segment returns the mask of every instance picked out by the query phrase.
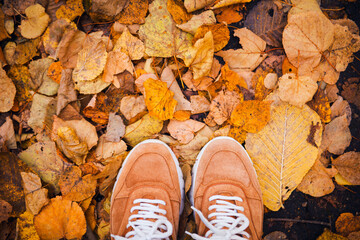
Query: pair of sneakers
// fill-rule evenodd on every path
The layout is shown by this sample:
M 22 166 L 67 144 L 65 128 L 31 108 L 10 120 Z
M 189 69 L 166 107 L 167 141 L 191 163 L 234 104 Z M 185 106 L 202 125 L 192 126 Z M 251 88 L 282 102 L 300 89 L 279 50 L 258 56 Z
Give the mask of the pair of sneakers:
M 220 240 L 247 239 L 262 239 L 263 206 L 261 193 L 256 173 L 252 165 L 250 158 L 241 144 L 229 137 L 217 137 L 205 145 L 198 156 L 192 172 L 192 186 L 190 190 L 190 199 L 195 216 L 195 222 L 197 226 L 197 233 L 187 233 L 194 239 L 216 239 Z M 112 193 L 110 216 L 110 229 L 111 237 L 116 240 L 126 239 L 143 240 L 166 239 L 177 239 L 179 218 L 184 206 L 184 182 L 177 158 L 166 144 L 158 140 L 147 140 L 137 145 L 127 156 L 119 173 Z

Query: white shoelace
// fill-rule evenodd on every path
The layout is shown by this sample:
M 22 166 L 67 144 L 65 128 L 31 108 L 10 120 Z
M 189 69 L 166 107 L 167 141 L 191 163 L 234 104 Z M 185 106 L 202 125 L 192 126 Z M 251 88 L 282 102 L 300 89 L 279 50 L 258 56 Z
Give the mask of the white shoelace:
M 198 215 L 208 229 L 204 237 L 192 233 L 186 232 L 188 234 L 195 240 L 204 240 L 208 239 L 215 240 L 248 240 L 250 236 L 245 230 L 249 225 L 249 221 L 247 217 L 238 211 L 244 212 L 244 208 L 231 203 L 230 201 L 238 201 L 242 202 L 242 199 L 239 197 L 225 196 L 219 195 L 215 195 L 211 197 L 210 196 L 209 201 L 217 200 L 215 204 L 209 207 L 209 211 L 214 210 L 216 211 L 209 214 L 207 219 L 215 218 L 209 222 L 204 216 L 201 211 L 193 207 L 192 208 Z
M 132 214 L 129 218 L 129 222 L 127 228 L 131 226 L 133 230 L 129 232 L 123 237 L 111 234 L 112 237 L 116 240 L 132 239 L 133 240 L 157 240 L 164 239 L 168 240 L 171 235 L 173 231 L 173 225 L 169 222 L 165 216 L 166 210 L 160 208 L 158 204 L 167 205 L 164 201 L 160 200 L 144 199 L 137 199 L 133 201 L 133 204 L 140 204 L 131 208 L 131 213 L 138 210 L 137 214 Z

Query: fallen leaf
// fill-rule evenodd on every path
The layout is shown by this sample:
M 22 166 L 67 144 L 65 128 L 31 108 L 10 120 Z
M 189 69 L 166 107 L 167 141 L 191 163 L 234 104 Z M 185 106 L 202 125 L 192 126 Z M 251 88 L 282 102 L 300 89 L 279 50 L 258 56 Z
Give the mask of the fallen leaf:
M 352 184 L 360 185 L 360 168 L 358 162 L 359 164 L 360 158 L 360 153 L 352 151 L 350 152 L 345 153 L 332 161 L 332 163 L 336 168 L 344 179 Z
M 191 108 L 191 114 L 196 114 L 205 112 L 210 111 L 210 103 L 207 99 L 206 97 L 199 95 L 192 95 L 194 96 L 190 96 Z
M 56 57 L 56 50 L 62 38 L 65 31 L 70 24 L 68 20 L 64 19 L 59 19 L 51 23 L 44 33 L 42 37 L 42 39 L 44 47 L 45 52 L 52 58 L 55 59 Z M 74 26 L 73 29 L 77 29 Z
M 18 237 L 19 235 L 20 239 L 29 240 L 40 240 L 40 238 L 35 228 L 34 223 L 34 216 L 31 212 L 27 211 L 22 214 L 21 214 L 17 220 Z
M 214 44 L 214 52 L 220 51 L 221 49 L 225 47 L 230 39 L 230 32 L 227 26 L 223 23 L 218 23 L 220 24 L 205 24 L 201 26 L 197 29 L 193 39 L 192 42 L 194 43 L 198 40 L 204 37 L 207 32 L 211 30 L 213 38 Z
M 355 216 L 351 213 L 342 213 L 337 219 L 335 223 L 336 232 L 342 235 L 347 237 L 351 232 L 355 232 L 360 230 L 360 216 Z
M 330 107 L 330 103 L 324 91 L 319 88 L 315 94 L 313 98 L 314 99 L 309 102 L 308 101 L 308 106 L 316 112 L 317 112 L 320 117 L 321 121 L 324 123 L 329 123 L 331 120 L 332 111 Z
M 16 94 L 16 89 L 14 84 L 11 79 L 7 76 L 6 72 L 1 67 L 0 69 L 0 92 L 2 93 L 0 96 L 0 112 L 8 112 L 12 107 L 14 103 L 14 99 Z
M 298 76 L 298 78 L 295 74 L 291 73 L 290 74 L 286 74 L 279 78 L 279 96 L 282 101 L 287 102 L 298 107 L 302 107 L 304 104 L 312 99 L 318 88 L 317 82 L 309 77 L 305 76 Z
M 118 14 L 128 5 L 129 1 L 130 0 L 106 0 L 105 2 L 103 1 L 96 1 L 86 2 L 85 5 L 87 12 L 91 18 L 94 22 L 109 22 L 113 21 L 118 18 Z
M 120 110 L 121 112 L 127 120 L 131 121 L 131 119 L 135 118 L 139 114 L 144 113 L 146 110 L 145 99 L 143 95 L 139 96 L 126 96 L 123 98 L 121 100 Z
M 58 91 L 57 100 L 56 114 L 59 115 L 62 110 L 70 103 L 77 100 L 77 94 L 74 88 L 74 84 L 71 77 L 72 77 L 72 70 L 70 69 L 65 69 L 63 70 L 62 70 L 60 83 Z
M 228 136 L 233 138 L 237 141 L 242 144 L 244 143 L 246 139 L 247 133 L 246 131 L 239 127 L 237 127 L 231 126 L 227 135 Z
M 48 25 L 50 21 L 50 19 L 49 15 L 45 13 L 45 8 L 43 7 L 39 4 L 35 4 L 25 9 L 25 13 L 27 18 L 22 20 L 20 26 L 19 26 L 21 33 L 22 36 L 29 39 L 33 39 L 39 37 L 44 32 Z
M 144 82 L 145 94 L 145 103 L 149 111 L 149 114 L 159 119 L 160 120 L 164 120 L 171 119 L 173 116 L 177 102 L 177 101 L 173 99 L 174 93 L 167 88 L 167 84 L 159 80 L 148 79 Z
M 15 154 L 8 152 L 0 152 L 0 156 L 1 166 L 2 171 L 0 173 L 0 199 L 1 199 L 9 203 L 12 207 L 11 217 L 17 217 L 25 211 L 25 203 L 24 194 L 23 190 L 21 177 L 18 164 L 17 163 L 17 157 Z
M 359 79 L 357 78 L 349 78 L 343 85 L 342 87 L 343 89 L 341 93 L 342 96 L 349 102 L 355 104 L 359 109 L 360 107 L 360 101 L 358 96 L 360 95 Z
M 162 121 L 155 117 L 153 117 L 148 114 L 144 116 L 139 120 L 134 123 L 127 126 L 126 127 L 126 132 L 124 136 L 124 140 L 131 146 L 134 146 L 142 141 L 143 141 L 150 138 L 155 134 L 160 132 L 163 126 L 163 121 Z
M 125 133 L 125 126 L 121 117 L 122 116 L 117 115 L 113 112 L 109 114 L 109 119 L 106 131 L 105 137 L 106 141 L 115 142 L 119 142 L 124 135 Z
M 30 117 L 28 120 L 28 125 L 35 131 L 33 132 L 40 133 L 47 126 L 51 126 L 52 117 L 55 113 L 55 108 L 56 103 L 55 98 L 42 95 L 43 94 L 39 94 L 35 93 L 33 97 L 33 100 L 30 111 Z
M 102 74 L 92 80 L 75 81 L 74 83 L 75 85 L 75 89 L 79 91 L 79 93 L 84 94 L 95 94 L 99 93 L 111 84 L 110 82 L 104 82 L 103 80 L 103 76 Z
M 334 27 L 328 18 L 320 12 L 316 11 L 309 11 L 295 14 L 288 18 L 288 23 L 283 32 L 283 44 L 286 55 L 292 65 L 298 68 L 300 74 L 306 68 L 314 69 L 320 62 L 323 52 L 329 48 L 333 42 L 334 38 Z
M 145 18 L 148 11 L 149 5 L 148 1 L 138 0 L 130 0 L 129 3 L 127 7 L 126 7 L 120 12 L 118 22 L 124 24 L 128 25 L 133 24 L 142 24 L 145 22 Z
M 145 93 L 144 85 L 143 85 L 145 81 L 151 78 L 152 79 L 158 80 L 157 76 L 153 73 L 145 73 L 147 74 L 143 74 L 136 79 L 135 82 L 136 85 L 139 90 L 142 94 L 146 94 Z
M 53 198 L 49 204 L 43 208 L 41 212 L 34 218 L 34 222 L 35 228 L 40 238 L 46 240 L 66 238 L 67 239 L 80 239 L 85 234 L 86 230 L 86 222 L 84 214 L 80 206 L 75 202 L 65 199 L 60 196 L 56 196 L 58 197 Z
M 178 0 L 168 0 L 167 3 L 167 8 L 173 19 L 176 24 L 182 24 L 188 21 L 189 21 L 192 16 L 190 13 L 188 13 L 184 6 L 184 4 L 182 1 Z
M 15 65 L 10 67 L 10 68 L 7 72 L 8 77 L 10 77 L 15 85 L 16 89 L 16 92 L 15 99 L 18 103 L 20 107 L 21 106 L 25 104 L 31 100 L 33 94 L 32 90 L 34 90 L 33 85 L 28 68 L 26 66 L 20 65 Z
M 210 8 L 212 9 L 219 8 L 235 4 L 242 3 L 246 3 L 252 1 L 250 0 L 219 0 L 221 1 L 216 1 L 215 5 Z
M 342 154 L 345 150 L 350 144 L 352 138 L 351 133 L 348 126 L 349 126 L 349 122 L 346 115 L 343 115 L 332 120 L 329 124 L 325 125 L 321 147 L 321 149 L 326 150 L 327 150 L 331 153 L 338 155 Z
M 33 81 L 38 83 L 38 87 L 37 93 L 43 94 L 48 96 L 52 96 L 56 94 L 58 90 L 59 86 L 59 84 L 55 82 L 47 75 L 48 69 L 53 62 L 53 60 L 49 58 L 43 58 L 30 62 L 29 67 L 29 69 L 30 75 Z
M 325 168 L 323 164 L 317 159 L 312 167 L 309 171 L 304 177 L 301 182 L 298 186 L 297 189 L 302 192 L 310 195 L 314 197 L 321 197 L 326 195 L 332 193 L 335 188 L 332 178 L 337 174 L 337 170 L 334 167 L 330 168 Z
M 98 235 L 100 240 L 104 240 L 108 238 L 110 234 L 110 223 L 103 220 L 101 220 L 97 228 L 97 235 Z
M 50 185 L 54 190 L 59 191 L 58 181 L 60 176 L 67 166 L 68 164 L 58 155 L 56 147 L 54 142 L 49 139 L 44 140 L 46 141 L 38 142 L 32 145 L 27 149 L 23 151 L 18 155 L 21 160 L 25 163 L 35 172 L 39 175 L 42 180 Z
M 265 40 L 268 45 L 276 47 L 282 47 L 282 36 L 283 30 L 287 22 L 287 7 L 281 9 L 272 1 L 259 1 L 256 6 L 251 9 L 245 19 L 244 26 L 248 28 L 253 32 L 264 40 Z
M 344 115 L 345 114 L 349 124 L 350 124 L 352 116 L 352 111 L 350 106 L 348 102 L 341 97 L 338 97 L 338 98 L 332 105 L 330 109 L 331 109 L 331 119 L 335 119 L 337 117 Z
M 9 42 L 5 45 L 4 52 L 5 57 L 7 62 L 9 65 L 20 64 L 20 65 L 24 64 L 28 62 L 33 58 L 39 55 L 38 49 L 38 45 L 40 42 L 40 38 L 35 38 L 37 39 L 30 40 L 17 44 L 14 42 Z
M 106 136 L 102 135 L 99 139 L 99 142 L 97 146 L 95 151 L 96 159 L 100 160 L 102 159 L 106 159 L 123 153 L 127 150 L 127 146 L 125 142 L 124 141 L 114 142 L 106 140 Z
M 351 233 L 347 236 L 349 240 L 356 240 L 360 238 L 360 231 L 356 231 L 358 232 L 353 232 Z
M 60 62 L 54 62 L 49 66 L 48 70 L 47 75 L 55 82 L 59 84 L 62 76 L 62 70 L 64 69 Z
M 206 24 L 214 24 L 216 23 L 216 19 L 213 11 L 211 10 L 207 10 L 197 15 L 193 15 L 190 20 L 185 23 L 181 24 L 177 24 L 176 26 L 186 32 L 190 33 L 194 35 L 199 27 Z
M 306 105 L 302 109 L 285 103 L 280 103 L 279 105 L 272 107 L 271 112 L 272 117 L 268 124 L 258 133 L 248 133 L 246 140 L 246 148 L 254 164 L 259 179 L 260 185 L 263 195 L 263 200 L 266 207 L 273 211 L 277 211 L 282 207 L 284 202 L 300 183 L 302 179 L 310 169 L 316 160 L 318 153 L 318 148 L 308 142 L 308 136 L 312 125 L 316 125 L 320 124 L 320 129 L 313 133 L 313 140 L 318 147 L 320 145 L 322 129 L 321 121 L 318 115 Z
M 0 9 L 0 41 L 1 41 L 10 37 L 6 29 L 5 22 L 5 17 L 4 13 L 2 9 Z
M 205 7 L 209 6 L 215 2 L 217 1 L 215 0 L 185 0 L 184 3 L 184 5 L 188 12 L 192 12 L 196 10 L 201 9 Z
M 190 142 L 194 137 L 194 133 L 198 131 L 204 127 L 205 125 L 204 123 L 196 121 L 191 119 L 184 121 L 180 121 L 172 119 L 169 123 L 167 127 L 168 130 L 171 136 L 176 139 L 182 144 L 186 144 Z
M 234 126 L 243 128 L 246 132 L 256 133 L 263 129 L 270 120 L 270 108 L 271 102 L 265 101 L 253 100 L 244 101 L 239 103 L 233 111 L 232 110 L 230 121 Z
M 330 229 L 325 228 L 324 231 L 316 240 L 347 240 L 347 238 L 340 235 L 334 233 L 329 230 Z
M 103 81 L 108 83 L 112 83 L 118 88 L 120 87 L 120 83 L 118 77 L 117 79 L 117 75 L 125 71 L 126 70 L 131 73 L 133 73 L 133 69 L 134 69 L 133 65 L 128 55 L 120 50 L 116 50 L 109 53 L 106 62 L 102 79 Z
M 295 73 L 293 74 L 297 75 L 298 71 L 296 67 L 290 63 L 290 61 L 285 56 L 285 58 L 282 65 L 282 74 L 284 75 L 288 73 Z
M 205 123 L 210 126 L 220 125 L 230 118 L 232 112 L 238 104 L 242 101 L 243 101 L 242 96 L 241 96 L 237 93 L 233 91 L 220 91 L 218 95 L 213 99 L 210 105 L 210 112 L 205 120 Z
M 276 231 L 272 232 L 268 234 L 264 237 L 264 240 L 286 240 L 288 239 L 285 233 L 284 233 L 280 231 Z
M 161 75 L 161 81 L 166 82 L 169 90 L 174 93 L 173 99 L 178 102 L 175 108 L 175 111 L 190 111 L 191 109 L 190 103 L 185 97 L 175 78 L 175 77 L 170 67 L 165 67 Z
M 238 12 L 242 9 L 240 8 L 242 8 L 240 4 L 237 5 L 229 6 L 217 9 L 214 11 L 216 15 L 216 18 L 218 22 L 224 22 L 229 25 L 230 24 L 238 22 L 242 20 L 243 18 L 243 14 Z
M 197 79 L 209 75 L 212 65 L 213 58 L 214 52 L 214 44 L 213 37 L 211 31 L 208 31 L 204 37 L 196 41 L 193 47 L 190 48 L 184 60 L 185 65 L 190 68 L 193 74 L 194 79 Z
M 30 172 L 29 173 L 23 172 L 21 172 L 21 175 L 23 183 L 25 197 L 26 205 L 26 209 L 34 215 L 37 215 L 43 206 L 48 205 L 46 204 L 50 201 L 49 200 L 47 196 L 48 195 L 48 191 L 46 188 L 42 188 L 41 180 L 37 175 Z
M 7 202 L 1 199 L 0 200 L 0 223 L 4 221 L 7 221 L 10 216 L 10 215 L 12 211 L 12 206 Z
M 4 4 L 2 7 L 2 9 L 6 15 L 13 16 L 14 16 L 25 13 L 25 9 L 30 6 L 34 4 L 35 4 L 35 0 L 4 0 Z
M 129 56 L 131 60 L 139 60 L 144 56 L 145 48 L 144 44 L 141 40 L 134 36 L 129 32 L 128 28 L 125 28 L 123 32 L 117 41 L 114 47 L 114 51 L 118 49 L 125 53 Z M 129 72 L 133 73 L 133 68 L 131 68 Z
M 76 202 L 80 202 L 86 199 L 90 198 L 95 195 L 95 191 L 97 183 L 94 177 L 90 174 L 82 177 L 82 173 L 79 167 L 75 166 L 69 166 L 64 172 L 61 176 L 59 182 L 60 189 L 62 194 L 62 198 L 68 200 Z
M 227 90 L 234 91 L 241 93 L 241 88 L 245 88 L 246 89 L 248 88 L 247 84 L 244 79 L 235 72 L 229 69 L 227 62 L 221 69 L 221 75 L 220 79 L 223 83 Z
M 182 31 L 175 26 L 175 23 L 167 9 L 167 0 L 154 0 L 149 6 L 149 10 L 150 14 L 145 18 L 145 24 L 141 25 L 139 32 L 139 36 L 141 40 L 145 43 L 145 52 L 148 56 L 157 57 L 171 57 L 175 56 L 180 58 L 184 58 L 184 54 L 191 45 L 192 36 L 187 33 Z
M 83 3 L 82 0 L 67 0 L 65 5 L 61 5 L 57 11 L 56 12 L 56 17 L 59 19 L 67 19 L 70 21 L 72 21 L 77 17 L 82 15 L 84 11 Z
M 66 29 L 56 51 L 56 58 L 60 58 L 59 59 L 61 63 L 64 68 L 72 68 L 72 69 L 76 67 L 78 55 L 81 50 L 83 49 L 83 45 L 86 38 L 87 37 L 85 33 L 81 31 L 69 28 L 67 29 Z
M 0 138 L 4 141 L 7 148 L 10 149 L 17 149 L 17 145 L 16 141 L 14 128 L 13 123 L 13 122 L 9 116 L 5 118 L 7 119 L 6 120 L 0 127 Z
M 248 70 L 252 71 L 268 56 L 264 52 L 266 46 L 266 42 L 258 36 L 251 31 L 246 28 L 243 28 L 234 30 L 234 36 L 239 37 L 242 49 L 231 50 L 221 51 L 216 54 L 222 57 L 226 63 L 227 62 L 231 70 L 238 69 L 244 71 Z

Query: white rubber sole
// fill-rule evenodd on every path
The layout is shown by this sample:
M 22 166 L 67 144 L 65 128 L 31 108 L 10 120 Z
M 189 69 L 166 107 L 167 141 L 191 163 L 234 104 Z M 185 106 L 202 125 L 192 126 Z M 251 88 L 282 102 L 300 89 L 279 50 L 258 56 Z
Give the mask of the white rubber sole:
M 253 166 L 253 163 L 250 157 L 245 149 L 239 142 L 234 139 L 230 137 L 224 136 L 219 136 L 221 137 L 217 137 L 209 141 L 202 149 L 197 156 L 196 161 L 193 167 L 192 172 L 192 184 L 189 192 L 191 205 L 195 207 L 194 204 L 194 192 L 196 181 L 196 177 L 197 171 L 200 161 L 201 158 L 204 152 L 210 143 L 211 143 L 217 140 L 223 139 L 227 139 L 233 141 L 237 143 L 241 149 L 241 150 L 245 152 L 247 156 L 250 160 Z M 255 174 L 256 172 L 254 168 Z M 194 215 L 195 217 L 195 213 L 194 211 Z
M 151 139 L 143 141 L 135 146 L 129 153 L 122 164 L 122 165 L 116 179 L 112 192 L 111 204 L 112 204 L 113 198 L 113 192 L 118 182 L 119 176 L 120 176 L 124 165 L 126 164 L 129 157 L 134 150 L 139 146 L 146 143 L 157 143 L 161 144 L 166 147 L 169 151 L 176 166 L 176 168 L 178 176 L 179 184 L 181 191 L 181 198 L 180 211 L 179 215 L 181 215 L 182 212 L 184 207 L 185 194 L 184 193 L 184 181 L 182 171 L 179 165 L 179 162 L 174 153 L 170 148 L 168 145 L 161 141 L 156 139 Z

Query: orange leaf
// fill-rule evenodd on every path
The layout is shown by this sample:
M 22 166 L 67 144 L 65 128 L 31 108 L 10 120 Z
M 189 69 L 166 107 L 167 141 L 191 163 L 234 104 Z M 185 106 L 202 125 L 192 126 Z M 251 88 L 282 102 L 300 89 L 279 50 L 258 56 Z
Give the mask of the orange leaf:
M 352 232 L 355 232 L 360 230 L 360 216 L 355 216 L 351 213 L 342 213 L 338 218 L 336 221 L 335 225 L 336 229 L 337 232 L 342 235 L 347 236 Z
M 128 25 L 133 24 L 143 24 L 145 21 L 145 17 L 147 13 L 149 5 L 148 7 L 148 1 L 140 0 L 131 0 L 133 1 L 129 1 L 129 5 L 120 12 L 118 22 L 124 24 Z
M 329 123 L 331 120 L 331 112 L 330 103 L 324 91 L 319 88 L 315 94 L 313 100 L 311 100 L 308 104 L 310 108 L 317 112 L 320 117 L 322 122 L 325 123 Z
M 188 13 L 184 6 L 183 2 L 179 0 L 168 0 L 167 3 L 167 8 L 173 19 L 176 24 L 181 24 L 185 23 L 190 20 L 190 18 L 193 16 L 189 13 Z
M 240 8 L 244 8 L 241 6 L 245 6 L 243 4 L 235 5 L 229 6 L 214 10 L 215 15 L 216 13 L 216 18 L 218 22 L 224 22 L 227 24 L 229 24 L 241 21 L 243 18 L 243 14 L 241 13 L 239 13 Z
M 193 45 L 199 39 L 203 38 L 208 31 L 211 31 L 213 36 L 214 44 L 214 50 L 215 52 L 219 51 L 224 47 L 226 46 L 230 38 L 230 32 L 227 26 L 223 23 L 218 23 L 220 24 L 206 24 L 199 27 L 196 32 L 193 39 Z
M 243 78 L 239 76 L 236 72 L 233 71 L 229 68 L 227 62 L 221 69 L 221 74 L 222 72 L 221 79 L 228 90 L 232 91 L 236 91 L 241 93 L 241 88 L 243 88 L 247 89 L 247 84 Z
M 54 81 L 59 84 L 60 84 L 60 82 L 62 74 L 61 74 L 63 69 L 64 69 L 60 61 L 58 62 L 53 62 L 48 69 L 47 75 Z

